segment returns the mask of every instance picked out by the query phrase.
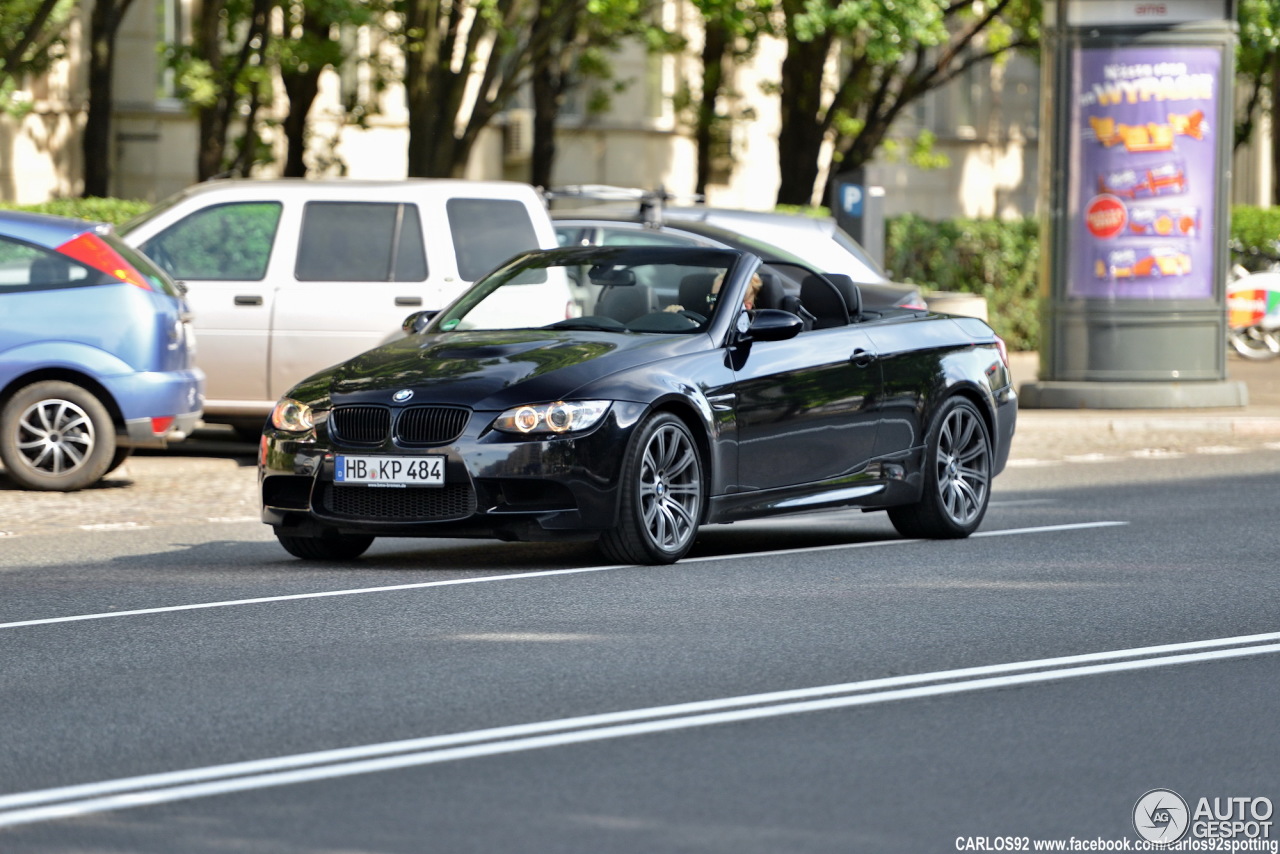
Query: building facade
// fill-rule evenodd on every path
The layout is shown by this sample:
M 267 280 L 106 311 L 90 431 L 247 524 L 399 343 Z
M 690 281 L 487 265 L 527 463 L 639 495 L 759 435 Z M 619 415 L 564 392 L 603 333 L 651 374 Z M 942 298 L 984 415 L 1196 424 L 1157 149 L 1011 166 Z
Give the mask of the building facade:
M 1039 109 L 1039 68 L 1029 59 L 1015 56 L 1006 63 L 978 67 L 917 103 L 895 130 L 906 136 L 929 130 L 948 165 L 926 170 L 882 157 L 868 168 L 868 183 L 885 187 L 885 214 L 912 212 L 932 217 L 1009 217 L 1031 214 L 1036 206 Z M 636 47 L 615 57 L 616 76 L 627 84 L 612 96 L 610 110 L 591 114 L 571 104 L 558 125 L 555 185 L 590 183 L 689 191 L 696 185 L 696 151 L 688 127 L 674 107 L 679 91 L 698 80 L 696 11 L 680 0 L 667 0 L 662 6 L 663 27 L 691 35 L 693 49 L 681 55 L 653 56 Z M 192 0 L 134 0 L 117 41 L 111 156 L 112 196 L 156 201 L 196 181 L 197 127 L 161 61 L 160 45 L 182 39 L 189 26 Z M 91 3 L 85 2 L 70 25 L 68 59 L 26 88 L 34 108 L 24 118 L 0 117 L 0 199 L 30 203 L 80 194 L 83 170 L 80 136 L 86 107 L 83 50 Z M 314 174 L 342 174 L 362 178 L 403 178 L 407 171 L 407 118 L 401 87 L 378 91 L 355 68 L 325 73 L 320 97 L 311 113 L 310 166 Z M 765 40 L 751 59 L 730 69 L 735 112 L 753 117 L 735 123 L 707 201 L 722 206 L 771 209 L 778 188 L 777 138 L 780 119 L 776 98 L 764 92 L 777 79 L 785 45 Z M 527 180 L 531 137 L 530 110 L 515 106 L 481 136 L 467 168 L 467 177 Z M 1260 188 L 1271 186 L 1265 160 L 1245 154 L 1237 157 L 1238 199 L 1257 204 Z M 364 127 L 344 126 L 337 103 L 378 101 Z M 349 37 L 365 51 L 385 50 L 369 32 L 353 31 Z M 282 140 L 275 140 L 279 163 L 283 162 Z

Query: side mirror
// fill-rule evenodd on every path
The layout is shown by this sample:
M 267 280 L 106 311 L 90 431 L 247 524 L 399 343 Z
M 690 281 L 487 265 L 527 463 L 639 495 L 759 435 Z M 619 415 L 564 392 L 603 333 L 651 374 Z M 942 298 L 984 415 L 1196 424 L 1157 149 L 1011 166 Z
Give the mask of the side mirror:
M 406 335 L 412 335 L 423 333 L 434 318 L 440 312 L 437 310 L 423 310 L 411 314 L 406 317 L 402 324 L 402 329 Z
M 755 311 L 750 323 L 741 340 L 748 341 L 779 341 L 794 338 L 803 330 L 803 321 L 796 314 L 776 309 L 760 309 Z

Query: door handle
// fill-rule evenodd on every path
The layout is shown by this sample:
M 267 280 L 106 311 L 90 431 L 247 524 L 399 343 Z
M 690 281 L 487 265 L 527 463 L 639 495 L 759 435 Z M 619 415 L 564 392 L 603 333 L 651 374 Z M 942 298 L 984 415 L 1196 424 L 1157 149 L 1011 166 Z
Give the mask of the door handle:
M 233 301 L 236 306 L 257 306 L 263 304 L 263 297 L 255 295 L 236 295 Z
M 858 367 L 863 368 L 867 367 L 874 363 L 877 358 L 877 354 L 871 351 L 861 348 L 856 348 L 850 358 L 850 361 Z
M 423 303 L 422 297 L 410 296 L 399 296 L 394 298 L 394 303 L 396 306 L 407 307 L 420 307 Z

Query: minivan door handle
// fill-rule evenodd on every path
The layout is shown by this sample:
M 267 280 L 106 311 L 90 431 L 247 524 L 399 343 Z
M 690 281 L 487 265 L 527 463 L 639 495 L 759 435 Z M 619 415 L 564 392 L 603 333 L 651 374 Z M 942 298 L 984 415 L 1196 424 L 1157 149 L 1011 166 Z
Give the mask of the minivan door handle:
M 234 304 L 238 306 L 257 306 L 263 304 L 263 298 L 258 295 L 236 295 L 234 298 Z
M 412 296 L 399 296 L 394 298 L 394 305 L 402 307 L 420 307 L 423 303 L 422 297 Z

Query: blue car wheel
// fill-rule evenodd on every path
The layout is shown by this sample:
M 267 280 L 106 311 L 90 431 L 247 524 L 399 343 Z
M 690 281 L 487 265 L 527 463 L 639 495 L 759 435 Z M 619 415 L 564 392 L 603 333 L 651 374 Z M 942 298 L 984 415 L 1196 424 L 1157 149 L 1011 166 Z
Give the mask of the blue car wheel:
M 24 488 L 47 491 L 76 491 L 99 481 L 115 460 L 117 451 L 114 425 L 106 408 L 94 394 L 74 384 L 60 381 L 45 381 L 31 384 L 14 393 L 0 411 L 0 456 L 8 476 Z

